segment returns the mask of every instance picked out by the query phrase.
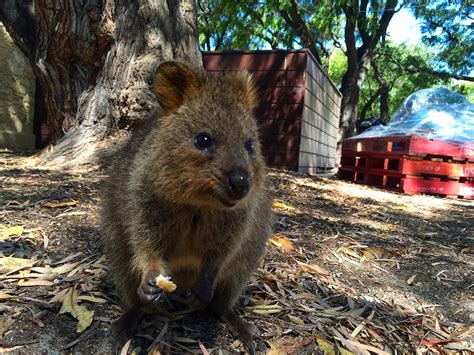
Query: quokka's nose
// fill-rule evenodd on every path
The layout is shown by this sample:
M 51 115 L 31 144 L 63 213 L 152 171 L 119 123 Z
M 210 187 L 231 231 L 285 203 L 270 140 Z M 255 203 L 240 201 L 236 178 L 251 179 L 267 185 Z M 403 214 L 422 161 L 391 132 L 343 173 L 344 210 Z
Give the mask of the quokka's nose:
M 241 199 L 245 197 L 249 190 L 250 182 L 248 174 L 245 170 L 238 169 L 231 171 L 228 175 L 228 182 L 227 191 L 230 198 L 237 200 Z

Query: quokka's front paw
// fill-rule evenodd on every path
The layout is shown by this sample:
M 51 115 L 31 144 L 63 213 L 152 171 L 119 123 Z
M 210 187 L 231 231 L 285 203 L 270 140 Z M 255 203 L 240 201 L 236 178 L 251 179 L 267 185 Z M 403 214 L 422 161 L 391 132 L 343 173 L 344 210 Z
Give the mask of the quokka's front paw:
M 191 308 L 196 309 L 203 309 L 207 307 L 211 301 L 213 297 L 214 291 L 212 283 L 207 282 L 205 283 L 199 283 L 192 288 L 188 294 L 188 303 Z
M 137 294 L 142 304 L 146 305 L 152 303 L 157 303 L 163 298 L 164 292 L 163 290 L 159 288 L 156 284 L 156 277 L 150 277 L 142 282 L 137 290 Z

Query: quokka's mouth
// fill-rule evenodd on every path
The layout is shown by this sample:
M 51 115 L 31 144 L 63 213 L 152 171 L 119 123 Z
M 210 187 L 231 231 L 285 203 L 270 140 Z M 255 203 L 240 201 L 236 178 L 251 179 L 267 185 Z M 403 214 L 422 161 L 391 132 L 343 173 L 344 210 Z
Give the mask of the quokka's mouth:
M 228 207 L 230 208 L 235 206 L 240 200 L 233 199 L 231 198 L 227 198 L 227 199 L 223 201 L 224 206 Z

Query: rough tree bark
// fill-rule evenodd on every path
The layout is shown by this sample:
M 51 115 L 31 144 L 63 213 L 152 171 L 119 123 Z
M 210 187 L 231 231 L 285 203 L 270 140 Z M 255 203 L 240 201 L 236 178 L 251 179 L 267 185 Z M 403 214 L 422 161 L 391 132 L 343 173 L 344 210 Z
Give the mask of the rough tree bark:
M 0 4 L 0 18 L 12 37 L 29 59 L 42 91 L 47 114 L 47 121 L 53 132 L 53 144 L 41 152 L 39 159 L 41 163 L 73 166 L 87 162 L 94 156 L 98 145 L 104 138 L 118 129 L 131 125 L 146 116 L 157 104 L 150 88 L 153 73 L 161 61 L 174 59 L 188 62 L 197 67 L 203 66 L 198 46 L 196 12 L 194 0 L 169 1 L 165 0 L 77 0 L 73 1 L 51 0 L 3 0 Z
M 340 161 L 342 146 L 342 141 L 346 138 L 354 134 L 357 120 L 357 111 L 361 88 L 371 64 L 373 51 L 380 40 L 386 34 L 387 28 L 395 12 L 395 8 L 398 2 L 397 0 L 387 0 L 384 7 L 376 27 L 370 21 L 371 14 L 367 11 L 369 0 L 361 0 L 359 4 L 350 5 L 347 3 L 342 6 L 345 16 L 346 21 L 344 34 L 346 45 L 346 54 L 348 62 L 348 67 L 346 72 L 343 77 L 340 90 L 342 94 L 341 110 L 338 137 L 336 161 Z M 357 47 L 358 41 L 355 34 L 357 30 L 360 35 L 361 45 Z

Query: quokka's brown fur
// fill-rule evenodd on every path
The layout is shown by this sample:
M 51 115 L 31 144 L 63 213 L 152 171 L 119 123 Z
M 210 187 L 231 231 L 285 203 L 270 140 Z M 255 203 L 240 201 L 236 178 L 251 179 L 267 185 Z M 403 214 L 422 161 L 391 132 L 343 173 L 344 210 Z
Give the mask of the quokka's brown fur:
M 202 73 L 177 62 L 165 62 L 158 68 L 153 89 L 163 110 L 161 117 L 152 119 L 149 126 L 136 135 L 117 158 L 113 166 L 103 194 L 102 229 L 105 252 L 115 286 L 129 312 L 124 315 L 123 325 L 129 321 L 130 314 L 147 308 L 136 292 L 151 277 L 161 274 L 171 276 L 178 287 L 176 293 L 184 295 L 190 293 L 190 297 L 222 316 L 237 333 L 252 347 L 250 329 L 232 309 L 261 257 L 268 237 L 271 233 L 271 199 L 266 180 L 266 169 L 260 150 L 257 126 L 252 110 L 256 103 L 256 93 L 250 76 L 243 73 L 218 77 Z M 249 186 L 248 193 L 237 200 L 228 196 L 229 172 L 237 170 L 248 172 Z M 207 132 L 215 144 L 210 151 L 201 151 L 195 144 L 196 136 L 201 132 Z M 248 139 L 253 141 L 253 149 L 249 149 Z

